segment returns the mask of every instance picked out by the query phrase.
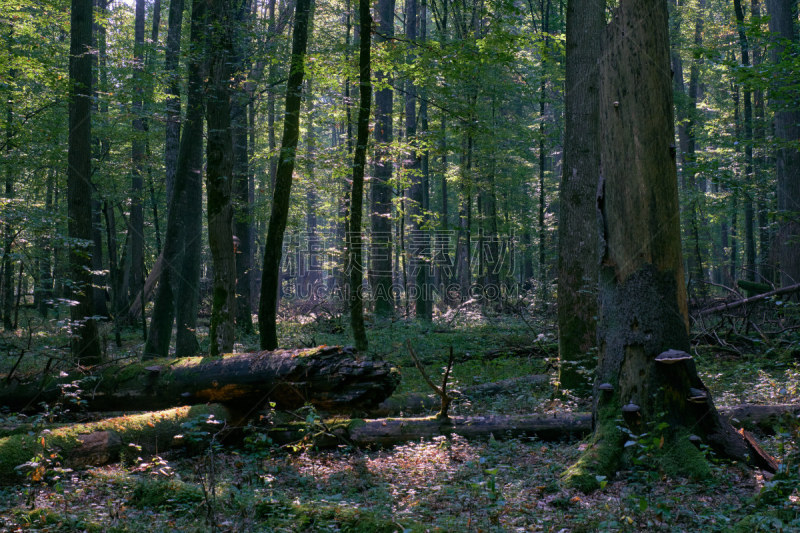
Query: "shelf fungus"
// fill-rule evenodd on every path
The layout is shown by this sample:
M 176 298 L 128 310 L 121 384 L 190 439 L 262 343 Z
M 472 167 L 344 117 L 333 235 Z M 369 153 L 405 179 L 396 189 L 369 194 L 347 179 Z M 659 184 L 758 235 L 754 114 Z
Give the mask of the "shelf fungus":
M 639 406 L 631 402 L 627 404 L 622 407 L 622 412 L 624 420 L 630 425 L 634 425 L 639 423 L 641 417 L 640 410 Z
M 687 402 L 699 404 L 706 404 L 708 397 L 707 391 L 695 388 L 689 388 L 689 397 L 687 398 Z
M 680 362 L 692 360 L 693 358 L 691 355 L 683 351 L 678 350 L 670 349 L 658 355 L 655 359 L 656 363 L 668 365 L 675 364 Z
M 598 390 L 605 394 L 609 394 L 613 392 L 614 390 L 614 386 L 609 383 L 603 383 L 598 386 Z

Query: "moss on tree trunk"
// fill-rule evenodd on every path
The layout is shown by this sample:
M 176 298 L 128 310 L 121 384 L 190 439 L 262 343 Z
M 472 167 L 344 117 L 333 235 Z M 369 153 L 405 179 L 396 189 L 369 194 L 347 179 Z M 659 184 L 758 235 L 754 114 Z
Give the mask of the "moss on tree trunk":
M 595 436 L 583 457 L 564 476 L 567 483 L 585 490 L 598 486 L 597 475 L 611 476 L 621 467 L 631 464 L 625 441 L 639 442 L 643 433 L 664 437 L 650 450 L 651 464 L 671 475 L 705 476 L 710 472 L 701 451 L 688 439 L 693 435 L 709 445 L 720 455 L 754 463 L 756 457 L 746 439 L 720 417 L 707 390 L 700 379 L 689 351 L 687 299 L 681 252 L 667 9 L 666 1 L 622 0 L 606 30 L 600 71 L 600 130 L 605 141 L 601 149 L 602 182 L 598 201 L 601 241 L 599 337 L 599 360 L 594 398 Z

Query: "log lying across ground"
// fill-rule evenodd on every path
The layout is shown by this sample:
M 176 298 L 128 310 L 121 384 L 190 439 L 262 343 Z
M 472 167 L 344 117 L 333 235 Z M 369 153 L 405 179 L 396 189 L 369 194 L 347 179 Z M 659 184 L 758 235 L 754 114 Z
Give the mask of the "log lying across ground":
M 268 401 L 275 403 L 278 409 L 294 409 L 309 403 L 323 411 L 348 413 L 373 407 L 391 395 L 399 382 L 399 372 L 386 362 L 359 359 L 351 348 L 335 346 L 322 346 L 314 349 L 247 353 L 215 358 L 191 358 L 151 361 L 106 369 L 91 376 L 66 376 L 28 383 L 15 381 L 0 388 L 0 406 L 6 406 L 12 410 L 20 410 L 34 406 L 43 401 L 50 402 L 58 400 L 64 385 L 80 379 L 81 399 L 87 402 L 87 409 L 93 411 L 122 410 L 159 410 L 183 405 L 216 402 L 248 411 Z
M 19 479 L 17 467 L 44 451 L 58 453 L 67 467 L 105 464 L 117 460 L 121 452 L 132 443 L 142 447 L 141 454 L 160 453 L 177 445 L 183 445 L 189 431 L 183 424 L 192 420 L 201 421 L 211 415 L 218 421 L 226 420 L 230 424 L 235 415 L 221 405 L 184 407 L 158 412 L 117 417 L 87 424 L 78 424 L 52 429 L 44 433 L 27 432 L 0 438 L 0 480 L 12 481 Z M 389 418 L 365 420 L 349 419 L 326 421 L 324 427 L 310 427 L 304 424 L 282 424 L 264 429 L 276 444 L 286 444 L 312 438 L 314 445 L 321 448 L 349 444 L 361 447 L 381 447 L 438 436 L 460 435 L 470 439 L 534 437 L 544 440 L 559 440 L 579 438 L 591 433 L 591 415 L 587 413 L 573 413 L 556 416 L 536 414 L 529 415 L 453 417 L 447 423 L 435 418 Z M 720 409 L 723 416 L 735 418 L 748 427 L 766 427 L 779 421 L 782 416 L 800 414 L 800 404 L 781 405 L 744 405 Z M 178 434 L 184 434 L 185 439 L 175 439 Z
M 199 429 L 208 429 L 200 426 L 211 417 L 220 422 L 231 418 L 230 412 L 221 405 L 199 405 L 190 407 L 186 406 L 163 411 L 111 418 L 96 422 L 55 427 L 39 432 L 26 432 L 0 438 L 0 481 L 14 482 L 27 470 L 34 470 L 38 467 L 32 460 L 37 456 L 57 455 L 62 465 L 66 467 L 98 466 L 119 460 L 122 451 L 134 444 L 137 448 L 131 450 L 132 458 L 161 453 L 177 445 L 185 446 L 185 440 L 175 437 L 188 431 L 183 424 L 196 420 Z

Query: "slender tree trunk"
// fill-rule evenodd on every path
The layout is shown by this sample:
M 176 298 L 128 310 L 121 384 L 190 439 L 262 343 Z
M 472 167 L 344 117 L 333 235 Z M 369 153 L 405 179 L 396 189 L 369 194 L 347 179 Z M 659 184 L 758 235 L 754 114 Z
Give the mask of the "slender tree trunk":
M 796 95 L 795 89 L 791 88 L 795 82 L 787 67 L 782 69 L 777 83 L 772 85 L 771 99 L 775 112 L 774 122 L 776 139 L 779 143 L 776 156 L 777 160 L 778 234 L 781 285 L 785 286 L 800 282 L 800 219 L 797 214 L 800 210 L 800 150 L 795 143 L 800 136 L 800 112 L 792 102 Z M 773 44 L 771 56 L 772 62 L 776 65 L 784 61 L 789 61 L 791 57 L 786 57 L 791 49 L 786 43 L 798 43 L 793 6 L 797 4 L 791 0 L 767 0 L 767 7 L 770 18 L 769 27 L 776 40 L 784 39 Z
M 596 217 L 600 153 L 600 140 L 598 136 L 598 89 L 599 75 L 597 65 L 601 55 L 602 34 L 605 23 L 605 0 L 570 0 L 567 5 L 565 127 L 563 171 L 560 184 L 560 207 L 558 229 L 558 279 L 559 377 L 560 387 L 582 394 L 589 392 L 591 385 L 591 371 L 595 366 L 598 255 Z
M 770 249 L 770 235 L 768 218 L 767 185 L 764 175 L 767 166 L 765 152 L 766 126 L 765 115 L 764 91 L 760 86 L 755 88 L 753 93 L 754 119 L 754 125 L 753 138 L 755 155 L 753 163 L 754 181 L 756 188 L 756 194 L 758 237 L 758 273 L 761 281 L 765 281 L 769 283 L 773 282 L 773 271 L 769 255 Z M 763 61 L 762 50 L 758 45 L 752 48 L 754 70 L 758 71 Z M 761 18 L 761 7 L 760 0 L 751 0 L 751 16 L 757 20 Z
M 745 82 L 743 86 L 744 100 L 744 131 L 745 171 L 743 192 L 744 208 L 745 242 L 745 280 L 754 281 L 756 272 L 756 254 L 754 228 L 755 223 L 752 192 L 754 188 L 753 177 L 753 151 L 752 100 L 749 82 Z M 741 50 L 742 66 L 745 70 L 749 70 L 750 65 L 749 50 L 750 46 L 745 30 L 744 12 L 742 7 L 741 0 L 734 0 L 734 8 L 738 26 L 739 41 Z
M 186 315 L 192 311 L 196 317 L 197 295 L 197 280 L 199 276 L 199 253 L 196 257 L 191 251 L 192 241 L 200 241 L 199 232 L 192 230 L 200 218 L 200 197 L 196 193 L 202 185 L 202 166 L 204 47 L 206 16 L 206 0 L 193 0 L 191 19 L 189 73 L 187 92 L 187 113 L 179 148 L 174 178 L 173 193 L 170 197 L 164 252 L 164 266 L 158 286 L 149 334 L 144 351 L 144 358 L 164 357 L 168 355 L 174 316 L 177 316 L 176 356 L 183 357 L 194 355 L 198 349 L 193 324 Z
M 2 265 L 2 278 L 0 278 L 0 294 L 2 301 L 2 307 L 1 311 L 3 324 L 3 328 L 8 331 L 13 330 L 12 311 L 14 295 L 11 253 L 14 241 L 15 228 L 9 222 L 2 226 L 4 237 L 4 245 Z M 10 93 L 6 99 L 5 129 L 6 153 L 8 160 L 5 165 L 4 187 L 4 197 L 11 200 L 14 196 L 14 170 L 10 161 L 13 144 L 13 119 L 14 115 L 12 95 Z M 8 47 L 10 53 L 13 27 L 9 31 Z M 11 69 L 9 75 L 13 79 L 15 75 L 15 69 Z
M 91 256 L 87 253 L 86 244 L 92 238 L 91 187 L 91 111 L 92 89 L 92 57 L 91 53 L 93 0 L 72 0 L 71 18 L 68 165 L 67 199 L 68 207 L 68 234 L 72 242 L 69 254 L 70 277 L 72 282 L 71 298 L 75 303 L 70 307 L 71 329 L 71 352 L 75 360 L 82 364 L 93 364 L 100 361 L 100 348 L 95 321 L 91 317 L 93 313 L 91 297 Z
M 370 66 L 371 28 L 370 4 L 369 0 L 359 0 L 360 45 L 359 64 L 360 100 L 357 131 L 357 138 L 354 155 L 349 231 L 350 239 L 349 258 L 350 280 L 350 319 L 356 348 L 363 351 L 367 349 L 368 345 L 364 323 L 362 282 L 364 278 L 362 256 L 361 221 L 363 214 L 363 192 L 367 145 L 369 137 L 369 126 L 372 89 Z
M 145 134 L 146 130 L 144 112 L 144 66 L 145 0 L 136 0 L 134 26 L 134 86 L 132 106 L 133 122 L 133 135 L 131 143 L 131 190 L 129 224 L 129 274 L 127 291 L 129 295 L 129 302 L 133 300 L 144 285 L 144 223 L 143 200 L 143 176 L 145 161 Z
M 546 191 L 545 180 L 545 167 L 547 160 L 545 150 L 545 137 L 546 75 L 542 74 L 540 83 L 539 106 L 539 190 L 538 223 L 539 236 L 538 251 L 538 272 L 540 292 L 542 303 L 547 300 L 547 276 L 545 256 L 546 235 L 545 218 Z M 542 67 L 544 70 L 549 63 L 548 55 L 549 51 L 549 38 L 550 0 L 541 0 L 543 47 Z
M 167 205 L 171 205 L 171 199 L 174 183 L 180 139 L 181 109 L 180 77 L 178 72 L 182 29 L 183 22 L 184 0 L 170 0 L 164 72 L 167 78 L 167 83 L 165 103 L 166 124 L 165 129 L 166 133 L 164 154 L 165 164 L 165 174 Z
M 47 234 L 43 239 L 41 248 L 42 252 L 42 256 L 40 262 L 40 272 L 38 281 L 39 287 L 37 293 L 39 296 L 37 307 L 41 316 L 45 319 L 52 303 L 53 293 L 53 282 L 52 259 L 53 254 L 51 237 Z M 54 169 L 49 169 L 47 175 L 45 199 L 45 210 L 50 213 L 53 208 L 54 179 Z
M 369 284 L 375 304 L 374 309 L 376 317 L 383 318 L 392 316 L 395 304 L 392 289 L 392 225 L 391 216 L 393 187 L 390 182 L 393 174 L 393 163 L 389 145 L 393 142 L 392 120 L 393 98 L 393 91 L 391 87 L 385 87 L 375 93 L 376 122 L 375 127 L 375 157 L 374 176 L 371 188 L 371 204 L 370 215 L 371 231 Z M 379 46 L 393 38 L 394 30 L 395 0 L 380 0 L 378 4 L 378 30 L 374 39 Z M 392 84 L 389 74 L 379 70 L 376 74 L 376 81 Z
M 260 344 L 262 349 L 274 350 L 278 346 L 277 331 L 277 306 L 279 273 L 284 235 L 287 222 L 295 157 L 299 134 L 299 123 L 305 58 L 308 35 L 310 0 L 297 0 L 295 11 L 295 23 L 292 41 L 292 53 L 290 71 L 287 86 L 283 137 L 276 174 L 271 212 L 265 248 L 259 309 L 259 322 Z

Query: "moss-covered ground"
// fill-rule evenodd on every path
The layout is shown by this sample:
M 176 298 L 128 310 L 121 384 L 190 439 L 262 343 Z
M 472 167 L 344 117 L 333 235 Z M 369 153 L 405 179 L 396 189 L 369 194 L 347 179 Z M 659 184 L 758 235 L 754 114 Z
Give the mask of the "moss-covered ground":
M 379 532 L 604 531 L 800 531 L 800 507 L 797 429 L 784 424 L 774 436 L 759 435 L 767 449 L 791 467 L 774 477 L 708 456 L 704 472 L 685 478 L 673 463 L 688 456 L 677 447 L 657 461 L 658 450 L 671 447 L 671 436 L 654 428 L 650 435 L 633 438 L 612 424 L 607 429 L 610 438 L 623 439 L 628 459 L 615 476 L 586 478 L 588 493 L 566 484 L 564 474 L 591 446 L 592 440 L 547 442 L 531 439 L 468 441 L 458 437 L 442 437 L 381 450 L 357 450 L 344 443 L 334 450 L 318 450 L 312 441 L 281 447 L 271 445 L 264 431 L 252 428 L 241 446 L 220 445 L 206 428 L 186 428 L 185 435 L 213 442 L 203 454 L 191 455 L 181 452 L 141 458 L 129 453 L 123 463 L 77 471 L 60 470 L 55 456 L 40 481 L 30 476 L 0 481 L 0 531 L 223 531 L 282 532 L 305 531 Z M 405 350 L 408 339 L 436 382 L 452 345 L 456 359 L 451 381 L 456 388 L 529 374 L 547 373 L 556 381 L 555 332 L 528 317 L 463 312 L 450 322 L 441 318 L 428 326 L 402 321 L 372 324 L 368 331 L 372 349 L 366 356 L 392 361 L 404 375 L 398 392 L 430 393 Z M 748 345 L 740 355 L 701 344 L 694 348 L 699 371 L 720 405 L 798 401 L 800 366 L 780 341 L 770 347 Z M 543 387 L 519 387 L 496 394 L 457 401 L 453 407 L 456 414 L 588 411 L 589 401 Z M 350 343 L 347 332 L 339 332 L 336 320 L 310 317 L 280 324 L 279 332 L 287 347 Z M 6 413 L 0 417 L 0 428 L 10 433 L 16 427 L 31 428 L 32 418 Z M 320 418 L 312 411 L 304 410 L 281 419 L 296 419 L 319 431 Z M 24 361 L 23 373 L 33 373 L 46 356 Z M 257 349 L 257 337 L 243 339 L 238 351 Z M 13 362 L 0 357 L 0 380 Z M 139 339 L 129 332 L 130 355 Z

